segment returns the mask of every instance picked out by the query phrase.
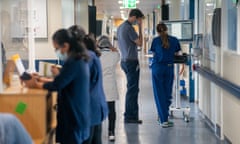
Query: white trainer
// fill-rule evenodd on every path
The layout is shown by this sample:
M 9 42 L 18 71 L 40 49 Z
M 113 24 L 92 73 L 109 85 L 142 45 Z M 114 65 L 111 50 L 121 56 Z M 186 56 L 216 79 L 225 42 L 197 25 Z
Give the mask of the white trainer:
M 109 141 L 115 141 L 115 136 L 113 135 L 109 135 Z

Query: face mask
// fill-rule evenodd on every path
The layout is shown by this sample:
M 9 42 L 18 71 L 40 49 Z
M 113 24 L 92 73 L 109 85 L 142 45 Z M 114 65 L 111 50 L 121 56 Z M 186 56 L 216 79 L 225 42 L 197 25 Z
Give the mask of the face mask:
M 56 54 L 59 59 L 63 61 L 65 61 L 68 57 L 66 53 L 62 54 L 60 50 L 60 49 L 56 51 Z
M 136 19 L 133 23 L 133 25 L 137 25 L 138 23 L 138 21 Z

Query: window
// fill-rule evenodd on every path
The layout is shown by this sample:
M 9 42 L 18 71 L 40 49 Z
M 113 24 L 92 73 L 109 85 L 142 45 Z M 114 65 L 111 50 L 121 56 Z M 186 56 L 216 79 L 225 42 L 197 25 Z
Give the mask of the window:
M 233 1 L 231 1 L 229 0 L 227 6 L 228 6 L 227 9 L 227 24 L 228 32 L 227 36 L 228 42 L 228 49 L 232 51 L 236 51 L 237 49 L 237 32 L 236 34 L 237 28 L 237 10 L 236 3 Z

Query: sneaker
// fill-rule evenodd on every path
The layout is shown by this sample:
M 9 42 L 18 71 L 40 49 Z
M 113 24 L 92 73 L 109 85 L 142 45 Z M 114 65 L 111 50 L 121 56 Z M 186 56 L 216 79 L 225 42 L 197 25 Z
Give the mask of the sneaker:
M 161 124 L 162 128 L 164 128 L 173 127 L 174 123 L 169 121 L 168 122 L 164 122 Z
M 109 135 L 109 141 L 115 141 L 115 136 L 113 135 Z

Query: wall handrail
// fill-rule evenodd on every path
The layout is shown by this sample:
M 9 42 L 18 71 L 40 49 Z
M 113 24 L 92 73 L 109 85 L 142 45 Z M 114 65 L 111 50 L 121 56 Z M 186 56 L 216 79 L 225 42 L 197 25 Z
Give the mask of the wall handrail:
M 201 66 L 197 66 L 194 68 L 196 68 L 195 70 L 201 75 L 214 83 L 228 92 L 240 99 L 240 86 L 233 83 L 216 74 L 212 71 L 207 68 Z

